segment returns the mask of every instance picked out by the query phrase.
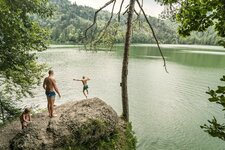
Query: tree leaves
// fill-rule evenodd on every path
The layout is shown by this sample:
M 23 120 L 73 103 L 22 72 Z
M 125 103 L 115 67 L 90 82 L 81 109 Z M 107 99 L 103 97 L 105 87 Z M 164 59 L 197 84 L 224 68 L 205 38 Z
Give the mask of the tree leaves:
M 199 127 L 201 127 L 206 132 L 210 134 L 211 136 L 221 138 L 219 139 L 225 140 L 225 124 L 219 124 L 216 119 L 215 117 L 211 120 L 213 121 L 208 121 L 210 125 L 203 124 L 205 125 Z M 225 109 L 225 86 L 218 86 L 216 90 L 213 90 L 209 89 L 208 92 L 205 92 L 211 96 L 208 100 L 211 102 L 216 102 L 218 104 L 222 105 L 224 111 Z M 225 76 L 223 76 L 220 80 L 224 82 L 225 82 Z
M 40 84 L 40 80 L 43 75 L 42 71 L 45 67 L 45 66 L 36 62 L 37 57 L 34 51 L 41 51 L 45 50 L 49 34 L 47 30 L 40 25 L 40 23 L 32 18 L 31 15 L 34 15 L 42 17 L 46 17 L 52 15 L 52 7 L 49 5 L 48 0 L 1 0 L 0 3 L 0 78 L 0 87 L 1 93 L 0 98 L 1 102 L 0 107 L 6 110 L 1 112 L 7 112 L 13 115 L 12 113 L 16 107 L 11 99 L 18 100 L 24 96 L 33 96 L 31 91 L 35 85 Z
M 199 126 L 203 129 L 205 129 L 203 130 L 211 135 L 211 136 L 220 138 L 221 139 L 225 141 L 225 131 L 224 133 L 225 129 L 225 125 L 223 124 L 219 124 L 214 116 L 213 119 L 210 121 L 209 119 L 208 121 L 210 125 L 203 124 L 205 125 L 201 126 Z
M 225 10 L 225 4 L 224 0 L 186 0 L 182 1 L 176 0 L 156 0 L 163 4 L 168 5 L 177 5 L 174 7 L 170 7 L 177 11 L 172 11 L 177 14 L 176 15 L 176 19 L 180 24 L 178 29 L 178 33 L 183 36 L 189 36 L 192 31 L 205 31 L 208 27 L 213 26 L 215 30 L 218 33 L 216 34 L 222 38 L 218 44 L 222 44 L 225 48 Z

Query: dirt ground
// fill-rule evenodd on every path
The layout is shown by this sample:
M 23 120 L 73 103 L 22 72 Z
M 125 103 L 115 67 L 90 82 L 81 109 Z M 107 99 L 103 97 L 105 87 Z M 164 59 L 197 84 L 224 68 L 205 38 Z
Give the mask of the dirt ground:
M 17 134 L 22 131 L 21 123 L 19 118 L 15 118 L 15 120 L 9 123 L 8 123 L 4 126 L 0 128 L 0 150 L 10 149 L 9 148 L 9 141 Z M 34 123 L 43 126 L 43 127 L 47 125 L 49 119 L 47 110 L 46 110 L 41 113 L 38 113 L 31 116 L 31 120 L 33 124 Z M 58 111 L 58 108 L 56 108 L 56 111 Z M 60 115 L 59 113 L 58 115 Z

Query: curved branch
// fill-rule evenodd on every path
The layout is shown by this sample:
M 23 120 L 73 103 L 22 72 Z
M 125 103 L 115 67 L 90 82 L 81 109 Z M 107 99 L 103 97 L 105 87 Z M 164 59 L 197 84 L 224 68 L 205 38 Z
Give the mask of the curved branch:
M 165 70 L 167 73 L 168 73 L 166 65 L 166 61 L 164 57 L 161 49 L 159 45 L 158 39 L 156 37 L 154 30 L 147 17 L 147 15 L 146 15 L 144 10 L 143 9 L 143 8 L 140 3 L 139 0 L 136 0 L 139 6 L 139 7 L 141 10 L 145 18 L 145 19 L 149 26 L 153 34 L 153 36 L 157 44 L 157 46 L 161 55 L 163 59 Z
M 118 15 L 118 22 L 120 22 L 120 15 L 124 1 L 125 0 L 122 0 L 119 10 Z
M 102 38 L 105 34 L 106 30 L 109 26 L 113 17 L 115 5 L 116 1 L 114 1 L 113 6 L 111 11 L 111 15 L 108 21 L 101 31 L 99 33 L 97 37 L 99 37 L 97 41 L 94 42 L 94 44 L 101 40 Z
M 111 0 L 106 3 L 105 4 L 105 5 L 100 8 L 95 12 L 94 19 L 92 25 L 89 26 L 85 31 L 85 38 L 87 38 L 87 34 L 88 30 L 92 28 L 96 23 L 98 13 L 103 9 L 112 3 L 113 2 L 117 0 Z

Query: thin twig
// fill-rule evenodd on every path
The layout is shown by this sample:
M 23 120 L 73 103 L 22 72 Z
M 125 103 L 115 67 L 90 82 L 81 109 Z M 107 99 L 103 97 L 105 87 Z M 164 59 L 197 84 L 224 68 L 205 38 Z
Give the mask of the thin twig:
M 98 25 L 96 21 L 95 26 L 94 30 L 91 32 L 91 36 L 90 43 L 91 44 L 90 48 L 92 48 L 94 38 L 96 37 L 94 35 L 97 31 Z M 85 43 L 88 43 L 88 39 L 87 42 Z
M 141 6 L 140 2 L 138 1 L 140 0 L 136 0 L 145 18 L 147 23 L 148 23 L 149 26 L 153 34 L 153 36 L 157 44 L 157 46 L 163 59 L 165 70 L 167 73 L 168 73 L 166 65 L 166 61 L 164 57 L 161 49 L 159 45 L 158 39 L 156 37 L 154 30 L 147 17 L 145 13 L 145 12 Z
M 135 14 L 138 16 L 139 16 L 139 13 L 134 9 Z
M 120 15 L 124 1 L 125 0 L 122 0 L 118 14 L 118 22 L 120 22 Z
M 128 11 L 128 9 L 126 9 L 123 14 L 124 16 Z
M 141 13 L 140 10 L 137 14 L 137 11 L 134 9 L 135 14 L 137 15 L 136 20 L 135 18 L 133 22 L 140 21 L 140 17 Z
M 97 37 L 99 37 L 98 40 L 95 41 L 94 44 L 101 40 L 104 35 L 105 35 L 106 31 L 110 24 L 112 20 L 114 14 L 114 10 L 116 1 L 114 1 L 113 6 L 111 11 L 111 15 L 108 21 L 105 26 L 104 28 L 103 26 L 103 28 L 99 33 Z
M 88 30 L 92 28 L 96 23 L 98 13 L 103 9 L 109 5 L 113 2 L 117 0 L 111 0 L 106 3 L 105 4 L 105 5 L 98 9 L 95 13 L 93 22 L 85 31 L 85 38 L 87 38 L 87 34 Z
M 136 12 L 138 11 L 134 10 L 137 16 L 137 18 L 133 21 L 136 22 L 137 20 L 139 28 L 140 31 L 141 23 L 141 18 L 140 20 L 141 12 L 141 8 L 138 13 Z M 143 0 L 141 2 L 141 7 L 143 7 Z

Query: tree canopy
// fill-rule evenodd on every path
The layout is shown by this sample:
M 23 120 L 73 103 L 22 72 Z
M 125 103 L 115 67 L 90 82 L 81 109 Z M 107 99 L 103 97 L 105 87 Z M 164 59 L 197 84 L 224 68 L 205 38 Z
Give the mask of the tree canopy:
M 39 81 L 42 66 L 37 64 L 36 60 L 37 58 L 35 53 L 30 53 L 30 51 L 36 50 L 40 51 L 46 49 L 46 43 L 48 38 L 48 34 L 47 30 L 40 26 L 38 22 L 31 18 L 30 16 L 35 14 L 44 17 L 50 16 L 52 12 L 49 8 L 47 4 L 48 0 L 34 0 L 30 1 L 24 0 L 17 0 L 13 1 L 3 0 L 0 4 L 0 66 L 1 84 L 4 81 L 14 83 L 14 85 L 21 86 L 17 90 L 21 89 L 24 94 L 30 90 L 30 85 L 33 85 Z
M 212 26 L 220 38 L 219 44 L 223 45 L 225 48 L 225 10 L 225 0 L 156 0 L 161 3 L 165 5 L 169 5 L 169 9 L 167 9 L 166 13 L 172 14 L 179 23 L 178 32 L 180 35 L 184 36 L 188 36 L 190 35 L 192 31 L 199 31 L 201 32 L 206 30 L 210 27 Z
M 39 16 L 43 18 L 52 15 L 52 7 L 49 5 L 48 0 L 1 0 L 0 3 L 0 92 L 0 97 L 2 113 L 6 113 L 8 109 L 9 98 L 19 99 L 23 96 L 32 95 L 31 90 L 34 85 L 39 83 L 42 76 L 42 70 L 44 66 L 36 62 L 37 58 L 34 51 L 41 51 L 47 48 L 48 33 L 46 29 L 42 27 L 38 21 L 34 20 Z
M 95 9 L 85 6 L 80 6 L 75 3 L 71 4 L 68 0 L 50 0 L 57 8 L 54 16 L 43 21 L 51 30 L 51 42 L 58 44 L 82 44 L 83 32 L 92 22 L 92 20 L 94 17 Z M 148 18 L 152 25 L 154 29 L 158 39 L 161 44 L 199 44 L 216 45 L 219 39 L 212 27 L 208 29 L 204 32 L 193 32 L 190 37 L 184 38 L 177 34 L 177 30 L 178 24 L 172 22 L 168 20 L 164 20 L 158 19 L 154 17 L 148 16 Z M 126 15 L 121 15 L 119 24 L 116 17 L 112 18 L 111 24 L 109 26 L 106 32 L 104 32 L 104 37 L 95 44 L 97 44 L 109 47 L 109 46 L 114 40 L 114 43 L 124 43 L 124 34 L 126 26 Z M 132 31 L 132 39 L 131 39 L 133 43 L 155 43 L 154 37 L 152 36 L 151 31 L 148 27 L 148 25 L 145 21 L 143 15 L 139 15 L 139 19 L 135 19 L 134 23 L 134 27 Z M 100 11 L 97 18 L 98 29 L 96 31 L 97 34 L 104 27 L 111 15 L 110 12 L 104 11 Z M 97 40 L 98 38 L 94 39 Z

